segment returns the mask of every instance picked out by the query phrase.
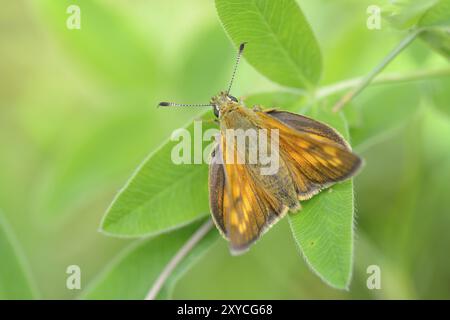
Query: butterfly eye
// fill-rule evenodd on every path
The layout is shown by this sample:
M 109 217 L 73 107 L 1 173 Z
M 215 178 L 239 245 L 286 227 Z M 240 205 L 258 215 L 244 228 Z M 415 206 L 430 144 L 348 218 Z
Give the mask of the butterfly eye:
M 237 103 L 238 101 L 239 100 L 235 97 L 230 95 L 227 96 L 233 101 Z
M 219 108 L 218 110 L 217 106 L 213 105 L 213 110 L 214 114 L 218 119 L 219 117 Z

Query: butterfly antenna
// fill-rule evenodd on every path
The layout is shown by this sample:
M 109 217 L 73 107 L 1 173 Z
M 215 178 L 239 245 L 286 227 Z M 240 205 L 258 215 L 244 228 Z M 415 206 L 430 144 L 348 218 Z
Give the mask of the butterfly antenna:
M 239 65 L 240 59 L 245 46 L 246 42 L 240 44 L 238 53 L 234 67 L 231 80 L 227 91 L 227 93 L 228 95 L 230 91 L 234 80 L 238 65 Z
M 210 104 L 182 104 L 170 102 L 160 102 L 158 105 L 158 107 L 208 107 L 212 105 Z

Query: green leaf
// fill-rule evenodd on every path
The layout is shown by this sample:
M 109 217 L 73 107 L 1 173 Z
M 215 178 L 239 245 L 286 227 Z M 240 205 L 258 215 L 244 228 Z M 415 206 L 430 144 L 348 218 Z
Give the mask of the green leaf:
M 450 27 L 450 0 L 441 0 L 438 2 L 428 10 L 426 12 L 421 18 L 418 25 L 422 27 Z
M 416 25 L 425 30 L 420 33 L 420 38 L 436 51 L 450 60 L 450 0 L 407 0 L 389 5 L 383 10 L 384 16 L 395 28 L 402 29 L 411 28 Z
M 216 6 L 219 17 L 226 31 L 234 43 L 238 45 L 243 42 L 249 42 L 243 54 L 250 64 L 261 73 L 273 81 L 286 86 L 301 88 L 310 88 L 317 84 L 321 74 L 322 64 L 320 49 L 313 33 L 307 21 L 295 0 L 280 0 L 276 1 L 264 0 L 216 0 Z
M 430 31 L 426 30 L 421 33 L 420 38 L 428 44 L 432 48 L 439 53 L 448 59 L 450 59 L 450 30 L 436 30 Z
M 145 298 L 152 285 L 172 258 L 197 229 L 202 224 L 198 222 L 181 229 L 149 239 L 138 241 L 119 255 L 106 269 L 93 284 L 88 287 L 85 292 L 82 293 L 81 298 L 86 299 L 141 299 Z M 180 263 L 171 275 L 167 280 L 160 293 L 157 298 L 170 298 L 171 292 L 176 282 L 184 272 L 212 246 L 219 236 L 217 231 L 214 227 L 194 248 Z
M 417 24 L 426 11 L 440 0 L 402 0 L 385 6 L 382 11 L 382 15 L 386 20 L 390 22 L 392 26 L 398 29 L 407 29 L 412 27 Z
M 426 27 L 425 31 L 421 33 L 421 39 L 430 45 L 433 49 L 441 54 L 448 59 L 450 59 L 450 0 L 441 0 L 424 14 L 419 23 L 419 27 Z
M 36 291 L 32 283 L 28 268 L 21 249 L 10 227 L 1 211 L 0 214 L 0 259 L 1 263 L 0 272 L 0 300 L 25 299 L 32 299 L 36 297 Z
M 294 237 L 307 262 L 313 271 L 318 274 L 321 279 L 331 286 L 341 289 L 347 289 L 351 279 L 353 259 L 353 214 L 354 210 L 353 191 L 353 184 L 351 180 L 336 185 L 323 191 L 309 200 L 302 202 L 302 208 L 299 212 L 289 215 L 289 220 Z M 348 140 L 348 131 L 344 117 L 340 114 L 334 114 L 324 109 L 318 107 L 313 109 L 309 116 L 328 124 L 340 132 Z
M 172 160 L 172 149 L 182 142 L 169 140 L 153 153 L 144 161 L 117 196 L 108 210 L 101 224 L 101 230 L 109 234 L 119 236 L 143 236 L 153 235 L 185 225 L 209 213 L 208 188 L 208 165 L 200 158 L 202 164 L 194 164 L 194 150 L 199 150 L 198 154 L 202 157 L 201 153 L 212 142 L 203 140 L 201 145 L 197 147 L 193 145 L 197 137 L 207 130 L 216 126 L 211 120 L 211 113 L 209 110 L 202 120 L 201 128 L 194 133 L 194 121 L 186 128 L 192 141 L 188 143 L 191 152 L 190 157 L 191 163 L 185 164 L 175 164 Z

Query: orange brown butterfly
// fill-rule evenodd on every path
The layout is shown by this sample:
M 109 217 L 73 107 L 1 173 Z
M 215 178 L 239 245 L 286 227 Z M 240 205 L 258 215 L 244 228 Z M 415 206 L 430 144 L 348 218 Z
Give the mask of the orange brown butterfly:
M 325 188 L 354 176 L 362 164 L 362 159 L 351 151 L 351 147 L 337 131 L 325 124 L 304 116 L 274 109 L 262 110 L 258 105 L 250 109 L 231 95 L 230 91 L 245 44 L 239 46 L 239 51 L 228 90 L 220 93 L 212 98 L 209 104 L 180 104 L 162 101 L 159 106 L 167 107 L 174 106 L 212 106 L 220 127 L 220 136 L 211 156 L 211 162 L 209 168 L 209 196 L 210 208 L 214 222 L 223 237 L 229 241 L 231 254 L 238 254 L 246 251 L 266 231 L 289 211 L 297 211 L 301 209 L 300 201 L 308 200 Z M 226 132 L 231 129 L 244 129 L 265 130 L 271 135 L 276 131 L 278 135 L 278 150 L 270 150 L 278 153 L 278 170 L 273 174 L 261 174 L 261 163 L 242 163 L 238 161 L 231 161 L 227 156 L 229 150 L 239 153 L 236 142 L 225 138 Z M 245 158 L 249 150 L 244 150 Z

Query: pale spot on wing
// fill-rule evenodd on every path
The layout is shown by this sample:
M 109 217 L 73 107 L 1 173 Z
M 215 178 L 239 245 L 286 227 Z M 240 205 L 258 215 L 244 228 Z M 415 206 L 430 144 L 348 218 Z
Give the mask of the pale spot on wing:
M 299 140 L 298 142 L 298 146 L 304 149 L 306 149 L 310 148 L 311 145 L 307 142 L 303 140 Z
M 313 166 L 317 166 L 320 162 L 317 158 L 306 152 L 303 154 L 303 158 L 307 160 L 309 163 L 309 164 Z M 299 163 L 300 163 L 303 161 L 300 159 Z
M 317 158 L 320 163 L 325 166 L 328 164 L 327 160 L 324 159 L 324 158 L 318 157 L 320 158 Z
M 338 167 L 344 164 L 343 163 L 341 160 L 342 159 L 336 158 L 332 158 L 334 159 L 330 160 L 330 162 L 333 166 Z
M 238 216 L 236 210 L 235 211 L 233 207 L 230 211 L 230 223 L 235 226 L 238 226 L 239 224 Z
M 252 207 L 248 199 L 246 197 L 243 202 L 243 209 L 244 209 L 242 213 L 243 214 L 243 218 L 245 222 L 249 222 L 249 213 L 252 212 Z
M 245 224 L 240 224 L 238 227 L 239 231 L 241 234 L 245 233 L 245 232 L 247 229 L 247 225 Z
M 323 148 L 324 152 L 332 156 L 336 156 L 337 154 L 337 149 L 334 147 L 328 146 L 324 146 Z
M 305 154 L 304 157 L 308 160 L 311 165 L 318 165 L 320 162 L 317 158 L 309 155 L 310 154 Z

